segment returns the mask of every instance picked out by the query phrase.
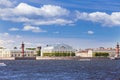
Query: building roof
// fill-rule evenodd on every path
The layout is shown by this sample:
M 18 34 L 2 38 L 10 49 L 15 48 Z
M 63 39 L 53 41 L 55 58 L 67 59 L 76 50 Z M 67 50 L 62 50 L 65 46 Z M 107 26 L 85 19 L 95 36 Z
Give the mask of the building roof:
M 72 47 L 66 44 L 56 44 L 52 45 L 48 45 L 45 47 L 43 48 L 46 49 L 74 49 Z

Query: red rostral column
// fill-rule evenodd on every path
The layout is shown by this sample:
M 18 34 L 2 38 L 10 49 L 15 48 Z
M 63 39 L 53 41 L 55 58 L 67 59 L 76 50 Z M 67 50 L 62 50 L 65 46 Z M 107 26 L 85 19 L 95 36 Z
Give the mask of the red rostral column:
M 23 41 L 21 45 L 22 49 L 22 57 L 24 57 L 24 45 Z
M 119 55 L 119 43 L 117 43 L 116 48 L 116 54 L 118 58 Z

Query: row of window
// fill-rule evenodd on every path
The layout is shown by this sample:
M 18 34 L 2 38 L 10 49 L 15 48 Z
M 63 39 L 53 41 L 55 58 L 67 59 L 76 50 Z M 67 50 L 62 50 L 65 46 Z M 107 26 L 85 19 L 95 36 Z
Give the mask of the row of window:
M 2 57 L 10 57 L 10 55 L 8 54 L 4 54 L 0 55 Z
M 0 51 L 0 53 L 10 53 L 7 51 Z
M 15 51 L 13 52 L 10 53 L 22 53 L 22 52 L 18 52 Z M 31 51 L 32 52 L 24 52 L 25 53 L 35 53 Z
M 11 57 L 21 57 L 23 55 L 20 54 L 12 54 Z M 28 54 L 24 54 L 24 56 L 28 57 L 33 55 Z

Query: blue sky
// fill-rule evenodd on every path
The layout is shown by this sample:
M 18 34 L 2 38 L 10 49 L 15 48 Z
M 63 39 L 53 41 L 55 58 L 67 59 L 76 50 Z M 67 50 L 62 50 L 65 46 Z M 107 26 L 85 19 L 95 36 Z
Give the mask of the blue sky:
M 104 47 L 115 47 L 116 43 L 120 41 L 119 35 L 120 29 L 120 8 L 119 10 L 120 5 L 120 1 L 118 0 L 117 1 L 113 0 L 0 0 L 0 46 L 8 47 L 10 48 L 15 46 L 19 46 L 22 41 L 24 41 L 28 47 L 45 46 L 46 44 L 50 44 L 65 43 L 70 45 L 77 49 L 80 48 L 94 48 L 103 46 Z

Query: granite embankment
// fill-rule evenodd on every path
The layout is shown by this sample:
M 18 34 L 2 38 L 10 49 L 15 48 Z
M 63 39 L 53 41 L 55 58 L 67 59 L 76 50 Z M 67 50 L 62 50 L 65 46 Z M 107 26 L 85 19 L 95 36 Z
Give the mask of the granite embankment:
M 86 59 L 95 60 L 104 60 L 109 59 L 111 58 L 105 57 L 11 57 L 7 58 L 3 57 L 0 57 L 0 60 L 79 60 L 84 59 L 88 60 Z

